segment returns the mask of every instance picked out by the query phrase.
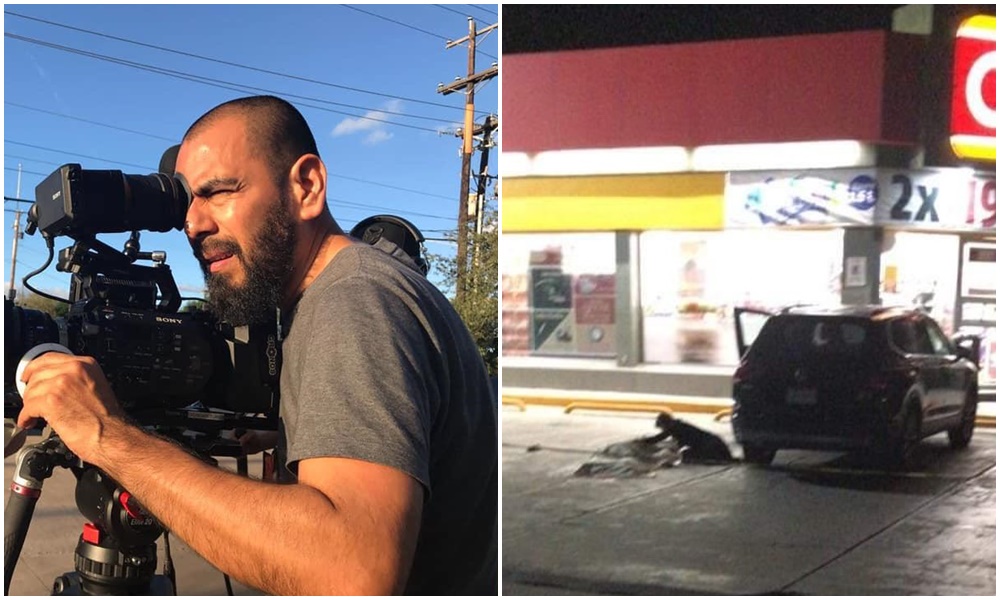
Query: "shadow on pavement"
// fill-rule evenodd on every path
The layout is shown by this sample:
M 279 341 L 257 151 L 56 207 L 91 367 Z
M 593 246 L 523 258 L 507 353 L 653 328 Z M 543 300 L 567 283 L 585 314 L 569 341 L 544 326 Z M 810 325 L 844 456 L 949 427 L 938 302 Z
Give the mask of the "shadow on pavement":
M 580 577 L 518 571 L 502 570 L 503 595 L 530 595 L 530 588 L 545 588 L 545 595 L 552 595 L 554 590 L 571 594 L 604 595 L 641 595 L 664 596 L 694 596 L 733 595 L 729 593 L 723 593 L 656 584 L 618 582 Z M 749 596 L 766 595 L 802 595 L 797 593 L 778 591 L 765 591 L 760 593 L 744 594 Z

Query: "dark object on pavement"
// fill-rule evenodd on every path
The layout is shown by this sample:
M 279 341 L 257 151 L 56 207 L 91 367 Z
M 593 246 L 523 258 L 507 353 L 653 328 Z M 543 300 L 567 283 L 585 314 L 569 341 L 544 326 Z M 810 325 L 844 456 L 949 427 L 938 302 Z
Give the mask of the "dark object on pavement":
M 609 445 L 597 454 L 596 460 L 585 463 L 573 474 L 577 476 L 609 478 L 624 477 L 633 477 L 650 475 L 656 470 L 675 466 L 681 462 L 681 452 L 675 440 L 668 437 L 657 439 L 659 435 L 651 438 L 639 438 Z
M 656 426 L 661 429 L 662 433 L 649 439 L 654 442 L 669 436 L 675 440 L 681 449 L 684 462 L 704 462 L 708 463 L 721 462 L 730 462 L 734 460 L 727 445 L 720 437 L 699 428 L 687 422 L 673 417 L 665 412 L 661 412 L 656 419 Z
M 832 308 L 796 307 L 776 313 L 736 308 L 737 339 L 742 360 L 734 375 L 732 425 L 737 442 L 743 446 L 745 461 L 768 465 L 779 449 L 867 450 L 897 466 L 907 466 L 914 449 L 924 437 L 946 431 L 953 449 L 966 448 L 974 432 L 978 393 L 978 338 L 961 335 L 949 340 L 932 318 L 915 308 L 891 308 L 880 306 L 848 306 Z M 754 339 L 746 339 L 745 332 L 760 331 Z

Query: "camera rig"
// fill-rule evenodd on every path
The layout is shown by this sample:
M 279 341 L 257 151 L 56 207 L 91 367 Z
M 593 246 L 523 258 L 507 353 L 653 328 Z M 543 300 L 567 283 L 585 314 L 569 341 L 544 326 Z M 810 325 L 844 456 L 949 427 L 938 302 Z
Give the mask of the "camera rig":
M 41 232 L 49 251 L 47 263 L 23 279 L 28 288 L 27 280 L 46 269 L 53 260 L 55 237 L 72 237 L 73 245 L 60 251 L 56 269 L 71 274 L 68 314 L 58 320 L 40 311 L 22 308 L 5 298 L 5 418 L 17 419 L 21 402 L 13 379 L 17 365 L 28 351 L 43 344 L 59 344 L 75 354 L 91 356 L 98 362 L 128 419 L 156 434 L 173 439 L 211 463 L 216 456 L 242 456 L 241 445 L 225 433 L 251 429 L 277 429 L 281 356 L 278 311 L 268 322 L 236 327 L 216 320 L 206 311 L 180 312 L 181 297 L 163 252 L 142 252 L 139 230 L 162 231 L 181 230 L 191 195 L 184 177 L 160 174 L 141 176 L 112 171 L 90 171 L 72 163 L 59 168 L 36 187 L 36 200 L 29 211 L 27 233 Z M 169 594 L 175 589 L 172 574 L 156 575 L 156 543 L 164 529 L 135 499 L 100 470 L 77 459 L 55 434 L 41 442 L 26 447 L 18 454 L 15 477 L 5 513 L 5 594 L 9 586 L 43 482 L 57 466 L 72 470 L 77 480 L 77 507 L 88 520 L 77 544 L 75 570 L 55 580 L 53 591 L 59 594 Z M 132 232 L 121 252 L 96 239 L 96 234 Z M 244 457 L 239 466 L 245 474 Z
M 28 350 L 43 344 L 58 344 L 77 354 L 96 358 L 128 417 L 138 424 L 182 444 L 207 461 L 219 456 L 236 456 L 239 471 L 246 475 L 246 460 L 238 443 L 222 434 L 244 430 L 275 430 L 278 422 L 281 329 L 277 310 L 272 321 L 237 327 L 216 320 L 206 311 L 178 312 L 182 299 L 163 252 L 142 252 L 138 230 L 160 231 L 181 230 L 191 196 L 185 179 L 177 174 L 130 175 L 117 171 L 93 171 L 71 164 L 62 166 L 36 187 L 36 202 L 29 211 L 28 234 L 41 230 L 50 253 L 44 266 L 24 278 L 26 288 L 28 280 L 52 264 L 55 237 L 70 236 L 75 244 L 60 251 L 56 269 L 71 274 L 68 314 L 61 319 L 5 301 L 5 418 L 17 418 L 21 403 L 12 378 L 18 363 Z M 79 461 L 55 434 L 22 449 L 17 458 L 11 492 L 5 512 L 5 590 L 6 594 L 43 484 L 56 468 L 69 468 L 77 478 L 76 498 L 78 510 L 87 518 L 75 552 L 75 570 L 55 579 L 52 592 L 61 595 L 97 594 L 166 595 L 176 591 L 167 535 L 164 574 L 156 575 L 156 540 L 166 532 L 135 498 L 99 469 Z M 429 267 L 423 256 L 423 235 L 411 222 L 391 215 L 375 215 L 357 224 L 351 235 L 377 247 L 382 239 L 392 243 L 382 248 L 425 275 Z M 96 233 L 132 233 L 121 252 L 96 239 Z M 176 146 L 165 152 L 160 171 L 171 172 Z

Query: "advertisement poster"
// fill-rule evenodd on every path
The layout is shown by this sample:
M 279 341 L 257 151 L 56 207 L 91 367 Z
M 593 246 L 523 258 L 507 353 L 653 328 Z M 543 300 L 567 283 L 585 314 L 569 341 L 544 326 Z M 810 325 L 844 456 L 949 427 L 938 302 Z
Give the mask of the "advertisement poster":
M 571 276 L 557 267 L 532 267 L 530 271 L 532 320 L 531 341 L 531 349 L 536 353 L 549 353 L 562 354 L 575 352 L 575 334 L 572 315 L 572 286 Z
M 730 173 L 727 177 L 725 193 L 725 227 L 810 226 L 828 224 L 844 224 L 869 225 L 873 223 L 878 194 L 875 170 L 841 169 L 821 170 Z
M 555 355 L 578 354 L 596 355 L 613 354 L 615 346 L 615 275 L 584 274 L 575 276 L 565 273 L 560 269 L 546 266 L 532 268 L 530 272 L 531 291 L 530 298 L 530 349 L 533 354 L 550 354 Z
M 878 172 L 879 199 L 875 217 L 878 223 L 921 229 L 971 230 L 975 231 L 996 230 L 996 201 L 995 178 L 978 176 L 961 169 L 943 169 L 911 171 L 897 171 L 885 169 Z
M 528 299 L 527 274 L 506 275 L 502 275 L 502 312 L 501 316 L 502 330 L 502 350 L 504 355 L 525 355 L 529 353 L 529 335 L 531 315 Z

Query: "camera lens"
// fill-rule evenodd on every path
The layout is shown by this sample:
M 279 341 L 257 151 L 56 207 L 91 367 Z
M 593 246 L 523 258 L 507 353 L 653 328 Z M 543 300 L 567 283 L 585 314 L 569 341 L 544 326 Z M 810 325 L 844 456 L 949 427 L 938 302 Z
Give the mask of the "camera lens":
M 14 384 L 14 376 L 19 361 L 29 349 L 44 343 L 59 343 L 60 339 L 57 323 L 52 317 L 41 311 L 18 307 L 9 299 L 4 299 L 5 347 L 5 386 Z
M 59 168 L 36 187 L 37 226 L 42 232 L 50 236 L 126 232 L 138 230 L 166 232 L 172 229 L 182 230 L 191 195 L 186 181 L 180 176 L 159 173 L 148 175 L 133 175 L 114 170 L 84 170 L 77 164 L 67 164 Z

